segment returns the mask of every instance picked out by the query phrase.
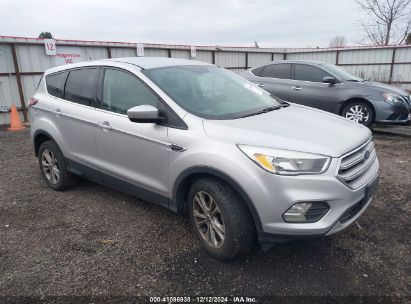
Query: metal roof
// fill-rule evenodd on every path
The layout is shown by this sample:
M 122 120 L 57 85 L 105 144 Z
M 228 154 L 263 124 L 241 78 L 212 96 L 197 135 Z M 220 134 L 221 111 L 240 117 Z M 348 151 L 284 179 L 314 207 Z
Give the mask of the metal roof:
M 158 68 L 161 67 L 181 65 L 211 65 L 204 62 L 192 60 L 176 58 L 152 57 L 126 57 L 124 58 L 119 58 L 99 60 L 102 62 L 112 61 L 125 63 L 129 63 L 140 67 L 144 69 Z
M 78 63 L 64 65 L 51 68 L 46 71 L 45 74 L 46 75 L 70 69 L 89 66 L 94 66 L 107 65 L 111 63 L 126 63 L 131 64 L 143 69 L 159 68 L 164 67 L 170 66 L 185 65 L 211 65 L 211 64 L 204 62 L 193 60 L 184 59 L 176 58 L 154 57 L 125 57 L 123 58 L 102 59 L 98 60 L 86 61 Z

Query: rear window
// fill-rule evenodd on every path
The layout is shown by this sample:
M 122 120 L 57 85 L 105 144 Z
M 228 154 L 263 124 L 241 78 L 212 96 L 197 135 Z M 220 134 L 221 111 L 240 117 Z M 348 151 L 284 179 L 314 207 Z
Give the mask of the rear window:
M 64 95 L 64 99 L 85 105 L 92 105 L 94 99 L 96 94 L 97 88 L 97 81 L 99 72 L 98 68 L 86 68 L 82 69 L 78 69 L 70 71 L 66 82 Z
M 63 96 L 64 86 L 66 78 L 68 73 L 67 71 L 64 71 L 59 73 L 53 74 L 46 76 L 46 82 L 47 92 L 51 95 L 60 98 L 64 97 Z
M 264 67 L 264 68 L 261 72 L 261 76 L 263 77 L 267 77 L 281 79 L 290 79 L 291 77 L 291 64 L 272 64 Z

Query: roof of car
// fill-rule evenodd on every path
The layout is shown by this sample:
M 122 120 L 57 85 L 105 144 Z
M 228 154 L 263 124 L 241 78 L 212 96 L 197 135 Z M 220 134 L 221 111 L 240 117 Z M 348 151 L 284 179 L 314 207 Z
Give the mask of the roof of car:
M 182 65 L 208 65 L 208 63 L 192 60 L 175 58 L 155 57 L 123 57 L 125 58 L 120 58 L 106 59 L 101 61 L 112 61 L 128 63 L 136 65 L 144 69 L 156 68 L 169 66 Z
M 126 63 L 134 65 L 144 69 L 158 68 L 170 66 L 183 65 L 211 65 L 207 63 L 194 60 L 182 59 L 176 58 L 154 57 L 126 57 L 122 58 L 102 59 L 99 60 L 87 61 L 71 64 L 63 65 L 55 67 L 48 69 L 45 73 L 46 75 L 68 69 L 77 68 L 85 66 L 107 65 L 107 62 L 118 63 Z

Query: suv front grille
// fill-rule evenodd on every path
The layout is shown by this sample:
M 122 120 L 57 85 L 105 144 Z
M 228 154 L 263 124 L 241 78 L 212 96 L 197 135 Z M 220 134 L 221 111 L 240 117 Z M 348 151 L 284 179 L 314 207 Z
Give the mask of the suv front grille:
M 370 140 L 361 146 L 357 149 L 345 155 L 341 159 L 340 164 L 337 175 L 340 180 L 345 184 L 352 189 L 356 189 L 367 183 L 369 181 L 378 173 L 379 166 L 378 161 L 372 140 Z

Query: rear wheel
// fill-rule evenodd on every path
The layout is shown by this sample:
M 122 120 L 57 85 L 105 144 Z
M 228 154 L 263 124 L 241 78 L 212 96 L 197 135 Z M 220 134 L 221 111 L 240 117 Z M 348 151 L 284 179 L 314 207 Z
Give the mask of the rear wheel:
M 254 226 L 249 211 L 235 191 L 227 185 L 217 180 L 209 178 L 204 178 L 194 182 L 190 190 L 189 197 L 189 209 L 190 221 L 197 236 L 202 245 L 208 253 L 217 258 L 225 260 L 232 259 L 244 254 L 248 253 L 254 244 L 255 234 Z
M 59 191 L 64 190 L 72 186 L 74 186 L 77 180 L 75 176 L 71 174 L 68 170 L 65 158 L 57 145 L 54 141 L 49 140 L 42 143 L 39 149 L 38 158 L 40 168 L 43 176 L 45 180 L 49 187 L 55 190 Z
M 342 112 L 342 116 L 348 119 L 366 126 L 370 126 L 374 120 L 374 112 L 371 106 L 363 102 L 357 101 L 359 102 L 354 102 L 350 103 L 344 108 Z

